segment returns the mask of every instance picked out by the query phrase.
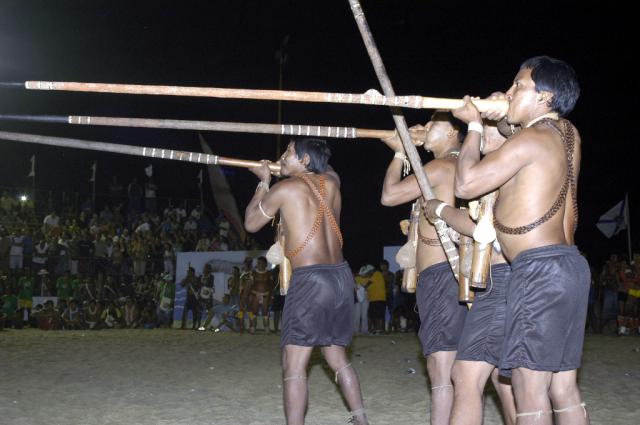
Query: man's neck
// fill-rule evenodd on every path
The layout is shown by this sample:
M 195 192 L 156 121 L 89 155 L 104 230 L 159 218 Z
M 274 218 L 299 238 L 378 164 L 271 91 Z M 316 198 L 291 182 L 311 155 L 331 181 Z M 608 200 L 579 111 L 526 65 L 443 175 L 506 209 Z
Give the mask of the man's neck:
M 313 175 L 314 173 L 310 171 L 305 170 L 303 171 L 302 171 L 294 173 L 291 174 L 291 177 L 299 177 L 305 175 Z
M 433 154 L 436 159 L 440 159 L 448 156 L 453 153 L 459 153 L 461 145 L 458 143 L 454 143 L 456 144 L 450 144 L 446 146 L 445 145 L 442 149 L 438 149 L 432 150 Z
M 524 123 L 524 127 L 527 128 L 532 126 L 536 123 L 544 119 L 549 119 L 558 120 L 560 115 L 556 112 L 550 111 L 546 111 L 546 112 L 534 115 L 533 118 L 529 119 L 528 122 Z

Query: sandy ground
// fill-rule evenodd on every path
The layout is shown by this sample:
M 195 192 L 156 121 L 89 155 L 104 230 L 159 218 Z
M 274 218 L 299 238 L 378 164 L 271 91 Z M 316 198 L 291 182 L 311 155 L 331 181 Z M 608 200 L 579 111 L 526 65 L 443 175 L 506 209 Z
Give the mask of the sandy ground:
M 53 331 L 28 330 L 0 332 L 0 424 L 87 424 L 159 424 L 283 424 L 278 336 L 201 333 L 189 331 L 161 330 Z M 356 337 L 350 354 L 360 376 L 367 409 L 372 424 L 426 424 L 429 405 L 426 378 L 417 339 L 412 333 L 372 337 Z M 621 338 L 597 335 L 586 338 L 581 387 L 594 424 L 640 424 L 640 337 Z M 309 376 L 310 396 L 307 424 L 344 424 L 347 419 L 347 410 L 318 350 L 311 361 Z M 489 384 L 486 402 L 485 424 L 502 424 L 493 391 Z

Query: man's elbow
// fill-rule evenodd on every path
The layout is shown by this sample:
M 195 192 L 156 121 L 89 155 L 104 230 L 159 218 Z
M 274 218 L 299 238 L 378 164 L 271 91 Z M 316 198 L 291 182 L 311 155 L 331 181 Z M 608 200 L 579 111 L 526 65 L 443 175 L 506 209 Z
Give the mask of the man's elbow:
M 465 184 L 464 182 L 456 182 L 454 189 L 455 197 L 461 199 L 472 199 L 474 196 L 474 192 L 473 194 L 472 189 L 469 184 Z
M 391 207 L 397 205 L 396 197 L 393 194 L 383 190 L 380 201 L 383 206 Z
M 256 233 L 261 227 L 249 216 L 245 216 L 244 225 L 245 230 L 249 233 Z

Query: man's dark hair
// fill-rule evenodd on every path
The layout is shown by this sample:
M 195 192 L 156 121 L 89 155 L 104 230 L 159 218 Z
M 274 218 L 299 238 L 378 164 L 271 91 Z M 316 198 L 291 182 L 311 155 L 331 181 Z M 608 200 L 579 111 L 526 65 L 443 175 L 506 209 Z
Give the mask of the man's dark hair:
M 326 172 L 328 161 L 331 155 L 331 152 L 325 140 L 313 138 L 304 138 L 302 139 L 293 139 L 294 147 L 298 158 L 302 159 L 306 153 L 309 157 L 310 161 L 306 168 L 309 171 L 320 174 Z
M 580 95 L 580 90 L 575 71 L 571 66 L 564 61 L 546 56 L 538 56 L 525 60 L 519 69 L 531 69 L 531 77 L 535 84 L 535 88 L 537 92 L 546 91 L 553 93 L 553 97 L 549 105 L 553 111 L 557 112 L 560 116 L 564 116 L 572 111 Z
M 450 123 L 454 129 L 458 131 L 458 141 L 462 142 L 466 136 L 466 130 L 467 126 L 461 121 L 454 117 L 450 111 L 444 110 L 435 110 L 431 117 L 429 121 L 444 121 Z

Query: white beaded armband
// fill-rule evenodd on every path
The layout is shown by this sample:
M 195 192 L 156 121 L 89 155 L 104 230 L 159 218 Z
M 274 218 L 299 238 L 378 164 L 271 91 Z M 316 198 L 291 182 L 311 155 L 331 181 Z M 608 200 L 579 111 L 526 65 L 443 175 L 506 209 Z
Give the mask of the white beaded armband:
M 269 184 L 263 181 L 260 181 L 257 186 L 256 188 L 256 192 L 260 187 L 263 187 L 267 193 L 268 191 L 269 193 Z
M 407 155 L 403 152 L 398 151 L 394 153 L 394 158 L 401 159 L 403 163 L 403 176 L 405 176 L 409 174 L 410 170 L 410 163 Z
M 477 122 L 472 122 L 468 123 L 468 132 L 474 131 L 480 133 L 482 136 L 483 132 L 483 126 L 481 123 Z
M 274 219 L 275 216 L 271 216 L 267 214 L 264 210 L 262 206 L 261 201 L 260 201 L 258 205 L 260 211 L 263 215 L 265 217 L 271 220 Z
M 447 205 L 447 204 L 443 202 L 438 205 L 438 206 L 435 210 L 435 215 L 441 219 L 442 219 L 441 215 L 442 211 Z

